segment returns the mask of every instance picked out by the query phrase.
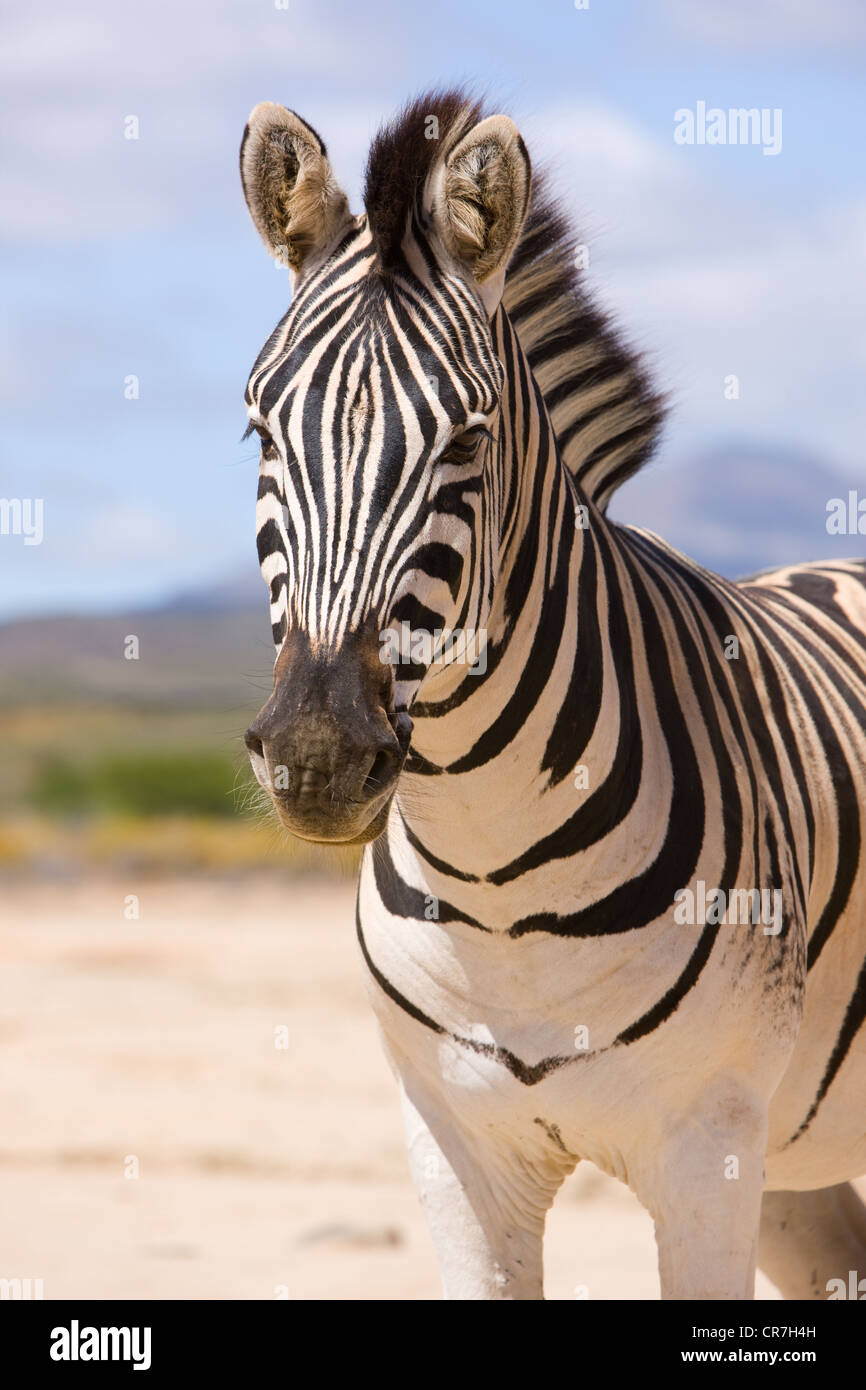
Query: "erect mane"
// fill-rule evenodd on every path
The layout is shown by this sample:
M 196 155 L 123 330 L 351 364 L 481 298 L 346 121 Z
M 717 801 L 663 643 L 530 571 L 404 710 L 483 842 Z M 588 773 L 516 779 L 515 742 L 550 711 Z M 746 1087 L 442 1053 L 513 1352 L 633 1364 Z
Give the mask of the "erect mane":
M 503 302 L 542 392 L 565 463 L 588 498 L 604 511 L 614 491 L 648 460 L 656 444 L 665 408 L 637 354 L 619 337 L 609 317 L 595 305 L 584 287 L 574 258 L 578 239 L 557 201 L 549 194 L 545 174 L 533 170 L 530 209 L 507 271 Z M 444 158 L 462 135 L 487 114 L 481 101 L 458 89 L 429 91 L 407 105 L 374 139 L 367 162 L 364 199 L 381 266 L 386 270 L 399 259 L 401 243 L 428 176 L 437 161 Z
M 637 354 L 626 345 L 605 313 L 596 306 L 583 286 L 574 255 L 579 240 L 557 201 L 549 194 L 544 173 L 534 173 L 529 213 L 508 268 L 503 301 L 543 395 L 565 463 L 588 498 L 605 511 L 614 491 L 647 461 L 655 447 L 664 415 L 664 399 L 655 389 Z
M 457 89 L 431 91 L 406 104 L 394 119 L 378 131 L 370 150 L 366 167 L 364 200 L 370 226 L 382 266 L 387 268 L 397 260 L 410 215 L 418 205 L 425 182 L 434 165 L 445 158 L 455 143 L 484 116 L 482 102 Z

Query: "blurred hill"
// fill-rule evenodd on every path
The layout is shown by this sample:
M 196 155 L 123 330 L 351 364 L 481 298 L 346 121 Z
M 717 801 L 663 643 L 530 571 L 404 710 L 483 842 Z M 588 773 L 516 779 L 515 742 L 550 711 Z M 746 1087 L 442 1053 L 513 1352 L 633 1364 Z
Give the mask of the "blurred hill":
M 847 496 L 848 487 L 863 486 L 865 479 L 841 480 L 811 454 L 747 443 L 719 447 L 676 466 L 653 461 L 615 496 L 611 509 L 613 519 L 651 530 L 701 564 L 732 579 L 782 564 L 863 555 L 863 537 L 829 535 L 826 529 L 828 499 Z
M 273 651 L 265 586 L 256 571 L 222 583 L 178 594 L 159 607 L 106 616 L 74 615 L 24 619 L 0 624 L 0 707 L 35 701 L 42 703 L 106 703 L 140 707 L 157 706 L 208 710 L 261 705 L 271 687 Z M 138 637 L 139 659 L 129 660 L 124 654 L 127 637 Z

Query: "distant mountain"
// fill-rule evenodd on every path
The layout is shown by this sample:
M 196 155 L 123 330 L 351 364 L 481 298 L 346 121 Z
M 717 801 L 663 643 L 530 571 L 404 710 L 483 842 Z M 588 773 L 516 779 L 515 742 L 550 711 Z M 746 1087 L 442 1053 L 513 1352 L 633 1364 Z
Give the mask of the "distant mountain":
M 0 624 L 0 704 L 82 702 L 146 706 L 259 708 L 271 687 L 273 656 L 266 588 L 256 570 L 248 575 L 179 594 L 161 606 L 108 616 L 67 616 L 26 619 Z M 138 659 L 128 659 L 124 652 L 133 649 L 129 637 L 138 638 Z
M 160 611 L 167 613 L 229 613 L 267 606 L 267 589 L 257 568 L 251 567 L 238 574 L 209 585 L 181 591 L 160 606 Z
M 676 468 L 652 463 L 622 488 L 612 504 L 611 515 L 617 520 L 650 529 L 700 563 L 732 578 L 778 564 L 866 555 L 866 537 L 829 535 L 826 529 L 828 500 L 845 496 L 858 480 L 847 483 L 808 454 L 745 444 L 709 451 Z M 866 496 L 866 471 L 860 493 Z

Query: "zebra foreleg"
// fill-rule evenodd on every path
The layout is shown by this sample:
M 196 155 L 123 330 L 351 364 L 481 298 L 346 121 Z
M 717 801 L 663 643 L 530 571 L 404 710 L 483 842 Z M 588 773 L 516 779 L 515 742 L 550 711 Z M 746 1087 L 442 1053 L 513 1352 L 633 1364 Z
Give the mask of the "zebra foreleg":
M 843 1183 L 822 1189 L 803 1191 L 774 1191 L 765 1193 L 762 1207 L 758 1261 L 762 1269 L 785 1297 L 791 1299 L 826 1300 L 831 1292 L 830 1281 L 841 1279 L 846 1290 L 850 1287 L 850 1271 L 856 1271 L 855 1286 L 866 1276 L 866 1208 L 850 1183 Z
M 509 1182 L 509 1174 L 495 1171 L 495 1164 L 482 1162 L 450 1120 L 435 1118 L 436 1136 L 404 1089 L 401 1093 L 411 1172 L 430 1229 L 442 1277 L 446 1300 L 543 1300 L 542 1241 L 545 1215 L 556 1188 L 537 1184 L 523 1173 L 519 1184 Z
M 663 1300 L 747 1300 L 753 1298 L 767 1131 L 767 1105 L 736 1084 L 720 1083 L 687 1113 L 670 1117 L 652 1155 L 648 1151 L 630 1171 L 630 1184 L 654 1217 Z

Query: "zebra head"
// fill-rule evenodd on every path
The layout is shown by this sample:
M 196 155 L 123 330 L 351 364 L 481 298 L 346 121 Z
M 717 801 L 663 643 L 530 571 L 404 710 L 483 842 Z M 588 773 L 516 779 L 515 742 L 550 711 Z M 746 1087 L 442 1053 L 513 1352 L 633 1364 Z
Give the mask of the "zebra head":
M 527 212 L 530 164 L 517 128 L 505 115 L 480 119 L 480 108 L 454 95 L 419 100 L 377 136 L 367 164 L 364 214 L 352 216 L 318 134 L 291 111 L 266 102 L 253 110 L 241 146 L 241 178 L 250 215 L 272 256 L 289 267 L 293 302 L 254 363 L 246 394 L 250 424 L 262 441 L 256 529 L 261 567 L 270 592 L 276 659 L 274 691 L 245 736 L 255 775 L 272 796 L 285 827 L 305 839 L 361 843 L 382 832 L 413 729 L 409 711 L 421 687 L 441 668 L 441 648 L 480 631 L 490 602 L 496 561 L 490 531 L 503 370 L 494 351 L 489 322 L 502 296 L 506 267 Z

